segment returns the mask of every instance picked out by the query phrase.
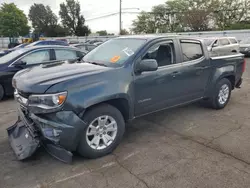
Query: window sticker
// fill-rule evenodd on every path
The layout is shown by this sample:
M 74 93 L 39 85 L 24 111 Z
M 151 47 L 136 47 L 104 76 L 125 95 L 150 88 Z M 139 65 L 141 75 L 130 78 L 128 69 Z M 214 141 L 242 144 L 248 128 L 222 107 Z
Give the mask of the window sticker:
M 127 47 L 128 48 L 126 48 L 123 50 L 122 51 L 128 56 L 132 56 L 134 53 L 131 49 Z
M 120 56 L 115 56 L 111 58 L 110 61 L 110 62 L 115 63 L 118 61 L 120 61 L 118 60 L 122 57 Z

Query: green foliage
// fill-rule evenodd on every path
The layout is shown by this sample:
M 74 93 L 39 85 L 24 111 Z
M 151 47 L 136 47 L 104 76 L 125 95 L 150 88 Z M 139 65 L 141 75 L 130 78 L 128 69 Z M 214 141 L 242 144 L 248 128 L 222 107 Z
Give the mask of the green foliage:
M 47 33 L 48 27 L 49 27 L 57 25 L 57 17 L 53 12 L 49 6 L 45 6 L 42 4 L 35 4 L 31 6 L 29 12 L 29 19 L 31 20 L 33 28 L 35 29 L 35 32 L 44 33 L 47 37 Z
M 249 27 L 241 22 L 244 20 L 249 20 L 249 12 L 247 7 L 250 7 L 250 0 L 169 0 L 164 4 L 153 7 L 151 12 L 141 12 L 133 22 L 131 31 L 135 33 L 156 33 L 190 31 L 204 31 L 216 29 L 239 28 L 247 28 Z
M 137 34 L 151 33 L 155 33 L 157 28 L 156 27 L 155 20 L 154 16 L 152 16 L 153 14 L 148 13 L 144 11 L 142 11 L 137 17 L 137 19 L 133 21 L 132 26 L 134 27 L 130 30 L 133 32 Z
M 64 27 L 69 29 L 70 34 L 78 36 L 85 36 L 90 34 L 91 32 L 87 25 L 86 27 L 85 24 L 85 20 L 83 16 L 84 15 L 81 15 L 80 3 L 78 1 L 72 0 L 66 0 L 66 4 L 64 3 L 60 4 L 60 9 L 59 14 L 61 18 L 62 23 Z
M 126 29 L 122 29 L 120 35 L 129 35 L 129 33 Z
M 97 33 L 101 36 L 105 36 L 108 35 L 107 31 L 106 30 L 103 30 L 95 32 Z
M 26 15 L 24 14 L 22 10 L 18 9 L 14 3 L 6 4 L 8 3 L 3 3 L 0 8 L 0 36 L 12 37 L 16 37 L 25 35 L 29 33 L 29 29 L 28 22 Z

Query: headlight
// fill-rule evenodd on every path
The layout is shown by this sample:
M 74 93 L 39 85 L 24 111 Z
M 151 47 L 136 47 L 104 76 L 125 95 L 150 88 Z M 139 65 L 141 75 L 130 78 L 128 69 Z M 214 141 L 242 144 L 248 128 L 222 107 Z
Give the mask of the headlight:
M 44 109 L 53 109 L 58 107 L 62 105 L 65 101 L 67 96 L 67 92 L 63 92 L 61 93 L 52 94 L 36 95 L 31 95 L 28 100 L 28 106 L 34 107 L 38 107 Z
M 245 48 L 245 51 L 248 51 L 249 49 L 250 48 Z

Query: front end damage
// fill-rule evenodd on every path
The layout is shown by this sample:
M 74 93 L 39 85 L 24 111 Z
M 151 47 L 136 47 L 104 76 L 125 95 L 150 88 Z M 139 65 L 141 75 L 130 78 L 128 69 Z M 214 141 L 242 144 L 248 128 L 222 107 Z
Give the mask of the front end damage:
M 44 147 L 49 154 L 63 162 L 67 163 L 71 163 L 73 155 L 71 152 L 76 150 L 81 136 L 81 133 L 85 126 L 84 122 L 74 113 L 70 111 L 61 111 L 53 113 L 48 114 L 38 115 L 32 113 L 22 108 L 18 108 L 18 113 L 19 117 L 17 122 L 12 126 L 7 129 L 10 144 L 18 160 L 23 160 L 28 158 L 32 156 L 40 146 Z

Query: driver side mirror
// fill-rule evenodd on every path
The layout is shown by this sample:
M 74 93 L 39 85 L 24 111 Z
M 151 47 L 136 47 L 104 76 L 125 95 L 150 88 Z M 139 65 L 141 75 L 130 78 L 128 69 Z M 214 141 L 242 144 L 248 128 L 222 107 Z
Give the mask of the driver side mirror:
M 136 72 L 141 72 L 139 73 L 143 72 L 156 71 L 158 68 L 158 64 L 156 60 L 154 59 L 145 59 L 143 60 L 137 65 Z
M 27 63 L 21 60 L 20 60 L 14 63 L 15 68 L 16 67 L 23 68 Z

